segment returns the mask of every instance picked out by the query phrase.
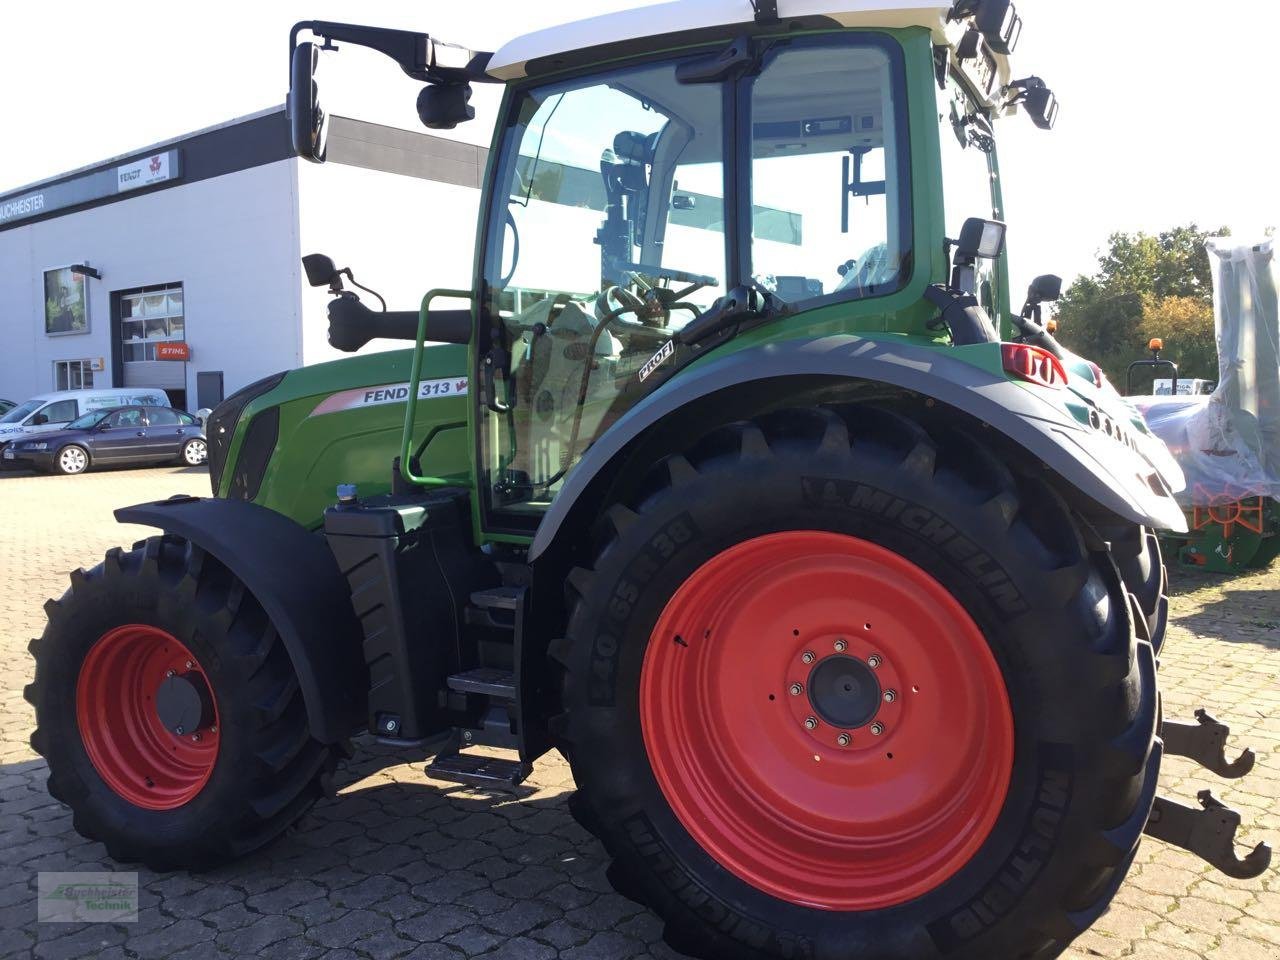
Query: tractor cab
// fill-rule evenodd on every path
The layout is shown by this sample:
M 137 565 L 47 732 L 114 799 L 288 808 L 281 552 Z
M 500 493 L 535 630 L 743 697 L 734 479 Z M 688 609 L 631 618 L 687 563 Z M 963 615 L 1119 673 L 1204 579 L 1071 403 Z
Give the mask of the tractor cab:
M 296 149 L 307 159 L 323 161 L 326 119 L 313 78 L 320 54 L 339 40 L 378 48 L 420 81 L 419 116 L 429 128 L 449 128 L 474 116 L 468 104 L 472 83 L 505 83 L 479 229 L 472 347 L 483 525 L 499 533 L 531 534 L 586 449 L 669 378 L 738 337 L 784 335 L 820 324 L 831 331 L 949 338 L 958 345 L 996 342 L 1012 320 L 1003 261 L 1004 237 L 994 126 L 998 117 L 1024 109 L 1045 129 L 1056 121 L 1057 101 L 1039 78 L 1013 80 L 1008 59 L 1021 33 L 1021 20 L 1009 1 L 923 2 L 891 11 L 847 1 L 742 4 L 740 21 L 723 23 L 723 3 L 669 3 L 532 34 L 489 54 L 443 44 L 428 35 L 308 21 L 294 27 L 290 106 Z M 401 463 L 411 475 L 410 422 Z M 334 345 L 368 341 L 343 330 Z M 441 326 L 426 318 L 426 341 Z M 299 39 L 305 30 L 324 44 Z

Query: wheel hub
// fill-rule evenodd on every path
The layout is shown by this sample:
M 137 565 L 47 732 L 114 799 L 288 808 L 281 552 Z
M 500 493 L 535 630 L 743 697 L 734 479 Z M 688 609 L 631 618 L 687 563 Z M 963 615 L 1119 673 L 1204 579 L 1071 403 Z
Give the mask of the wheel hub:
M 193 733 L 211 725 L 213 721 L 212 700 L 203 676 L 193 670 L 182 674 L 167 675 L 158 688 L 154 700 L 156 712 L 161 724 L 176 736 Z
M 878 712 L 881 702 L 881 686 L 874 672 L 865 661 L 846 655 L 833 655 L 817 663 L 810 673 L 808 684 L 808 696 L 811 705 L 821 719 L 832 726 L 845 729 L 856 729 L 869 724 Z

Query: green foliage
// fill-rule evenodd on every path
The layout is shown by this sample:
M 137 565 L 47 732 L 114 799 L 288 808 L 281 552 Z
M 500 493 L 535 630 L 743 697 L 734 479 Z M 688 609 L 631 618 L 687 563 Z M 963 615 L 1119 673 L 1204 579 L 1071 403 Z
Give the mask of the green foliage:
M 1217 380 L 1217 361 L 1212 304 L 1212 274 L 1205 243 L 1209 237 L 1229 235 L 1228 229 L 1205 233 L 1192 223 L 1155 235 L 1143 233 L 1113 233 L 1093 275 L 1080 277 L 1069 287 L 1058 307 L 1059 338 L 1070 350 L 1099 364 L 1115 385 L 1124 386 L 1130 362 L 1150 357 L 1146 346 L 1152 337 L 1161 337 L 1166 345 L 1163 356 L 1179 364 L 1181 377 Z M 1149 388 L 1150 377 L 1135 382 L 1135 387 Z

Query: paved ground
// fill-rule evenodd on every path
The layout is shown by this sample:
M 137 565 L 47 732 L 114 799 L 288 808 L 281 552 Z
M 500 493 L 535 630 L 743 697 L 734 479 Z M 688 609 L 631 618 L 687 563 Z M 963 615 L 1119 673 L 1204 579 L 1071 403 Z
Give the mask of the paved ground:
M 556 754 L 541 761 L 524 797 L 495 800 L 425 779 L 420 768 L 368 747 L 342 772 L 340 796 L 320 804 L 289 836 L 247 861 L 201 877 L 143 872 L 140 921 L 133 925 L 40 925 L 35 922 L 35 874 L 43 870 L 112 870 L 101 846 L 75 835 L 66 811 L 44 793 L 45 769 L 27 744 L 32 717 L 21 690 L 32 674 L 26 643 L 43 628 L 42 601 L 64 590 L 67 569 L 96 562 L 106 548 L 146 536 L 141 528 L 121 528 L 110 519 L 110 506 L 207 489 L 203 472 L 172 469 L 94 474 L 74 478 L 0 476 L 0 956 L 144 958 L 269 955 L 275 960 L 312 957 L 519 958 L 578 960 L 676 956 L 660 943 L 657 921 L 608 889 L 602 849 L 569 818 L 564 802 L 571 789 L 567 767 Z M 1166 713 L 1178 717 L 1201 705 L 1234 722 L 1237 742 L 1252 744 L 1260 753 L 1258 770 L 1240 786 L 1211 785 L 1253 824 L 1252 839 L 1280 837 L 1280 579 L 1280 571 L 1230 580 L 1175 574 L 1174 623 L 1163 664 Z M 1280 955 L 1280 879 L 1274 871 L 1260 881 L 1240 883 L 1213 876 L 1195 859 L 1148 840 L 1113 909 L 1068 956 L 1136 957 L 1140 960 L 1273 960 Z M 1167 765 L 1165 787 L 1189 798 L 1210 781 L 1176 758 Z

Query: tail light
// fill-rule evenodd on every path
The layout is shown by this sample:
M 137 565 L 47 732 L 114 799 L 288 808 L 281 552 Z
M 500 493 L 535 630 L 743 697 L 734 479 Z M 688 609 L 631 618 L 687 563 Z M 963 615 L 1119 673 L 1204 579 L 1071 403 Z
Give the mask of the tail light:
M 1067 385 L 1068 375 L 1060 360 L 1045 349 L 1027 344 L 1006 343 L 1002 345 L 1002 366 L 1008 374 L 1043 387 L 1059 389 Z

